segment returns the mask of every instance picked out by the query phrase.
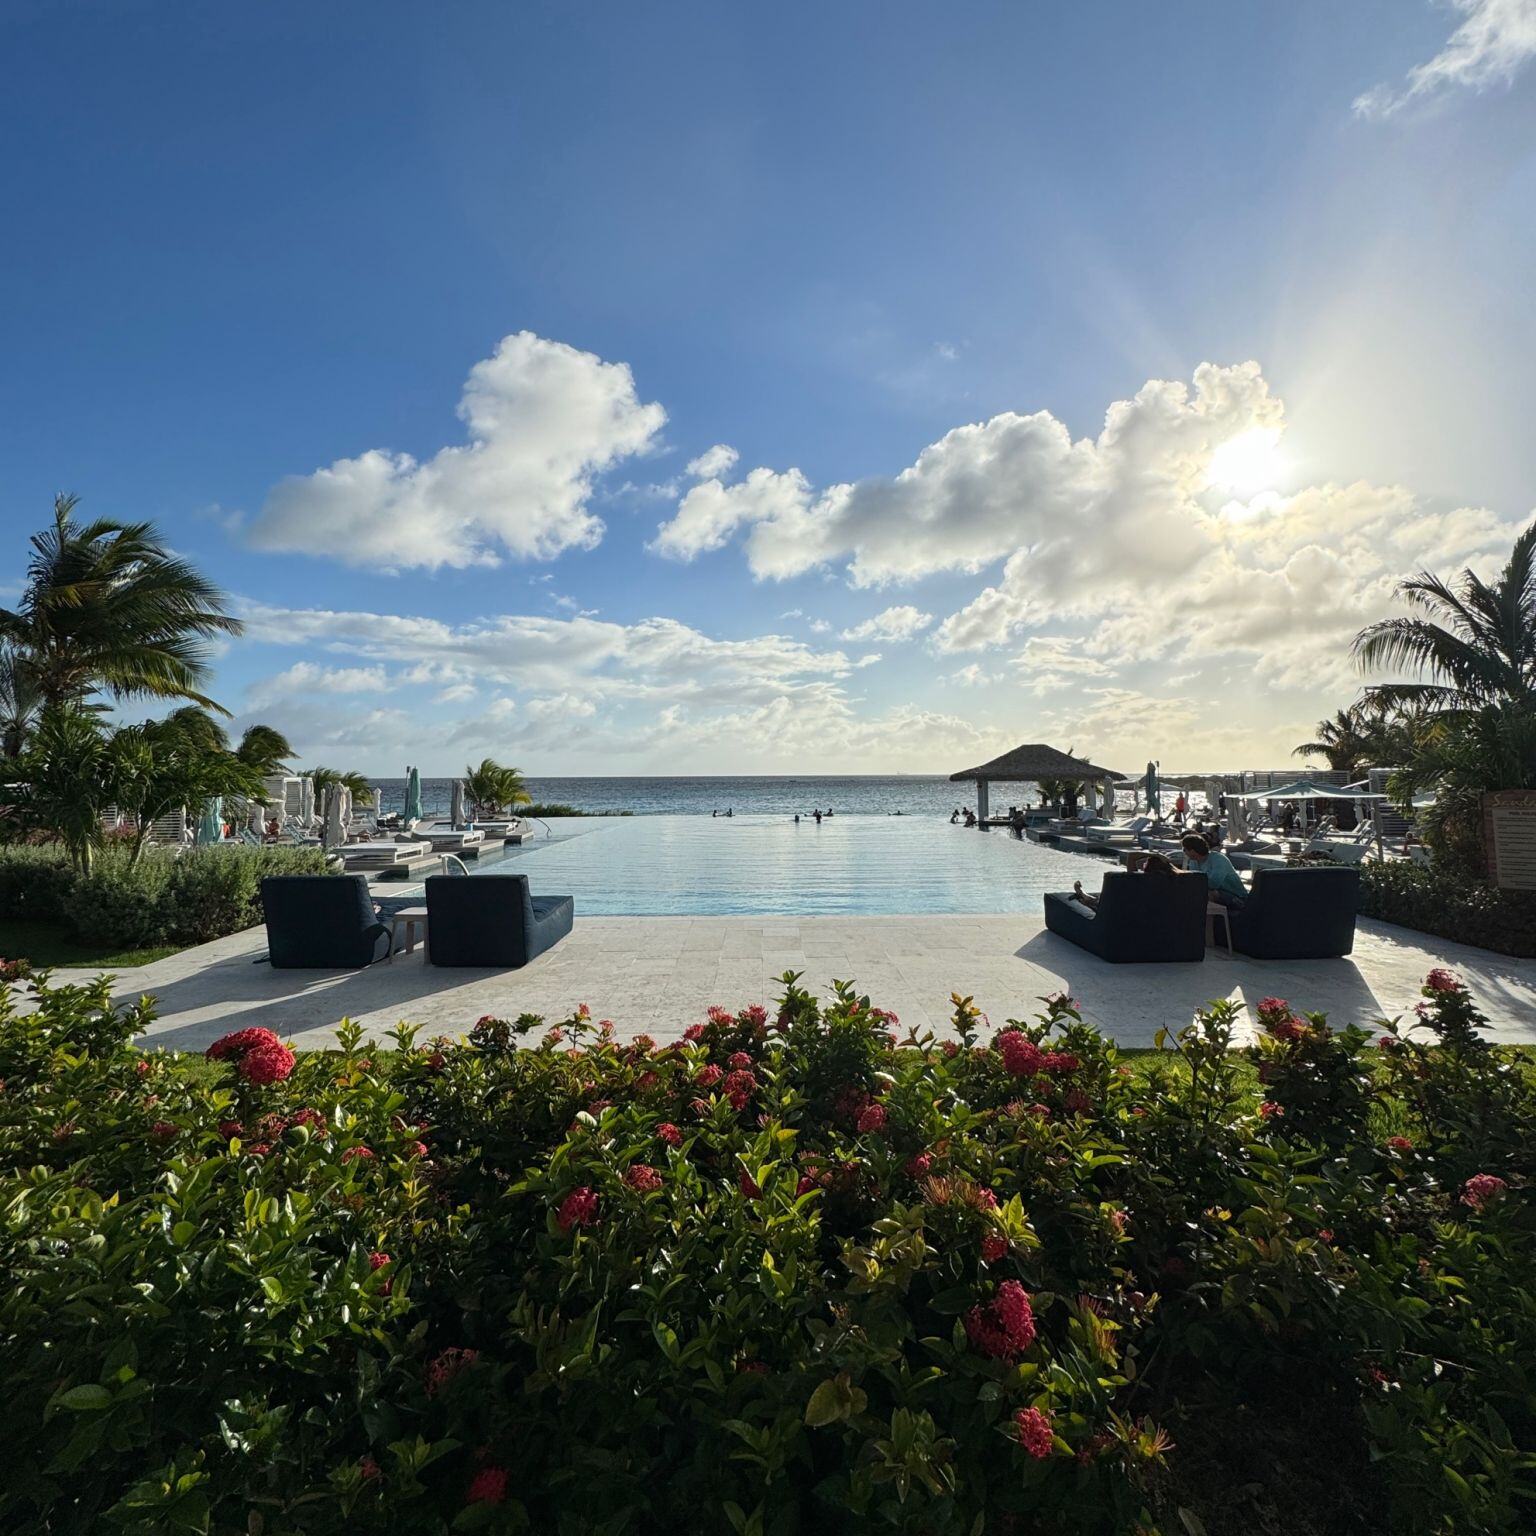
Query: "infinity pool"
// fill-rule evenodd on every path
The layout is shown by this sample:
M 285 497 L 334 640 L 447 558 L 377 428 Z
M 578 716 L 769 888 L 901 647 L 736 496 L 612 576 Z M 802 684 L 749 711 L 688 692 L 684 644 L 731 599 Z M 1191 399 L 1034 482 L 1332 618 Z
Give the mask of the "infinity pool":
M 558 820 L 524 847 L 480 864 L 477 873 L 525 872 L 536 894 L 573 894 L 578 915 L 784 915 L 1038 912 L 1043 891 L 1069 889 L 1076 879 L 1097 890 L 1102 866 L 1079 855 L 1064 854 L 995 830 L 984 834 L 928 818 L 847 815 L 816 823 L 782 818 L 670 816 Z

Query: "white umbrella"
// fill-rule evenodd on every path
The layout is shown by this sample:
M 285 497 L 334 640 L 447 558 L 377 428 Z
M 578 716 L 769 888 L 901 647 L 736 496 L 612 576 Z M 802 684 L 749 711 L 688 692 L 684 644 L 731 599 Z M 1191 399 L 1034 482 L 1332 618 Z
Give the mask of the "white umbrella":
M 452 786 L 451 799 L 451 810 L 450 817 L 452 826 L 456 829 L 460 828 L 465 822 L 465 787 L 463 781 L 459 779 L 455 779 Z
M 252 801 L 250 807 L 249 825 L 250 831 L 259 838 L 264 838 L 266 829 L 266 809 L 263 803 L 259 801 Z
M 341 846 L 345 841 L 342 798 L 345 792 L 340 785 L 334 785 L 326 792 L 326 806 L 322 842 L 328 848 Z
M 308 832 L 316 817 L 315 791 L 313 779 L 306 774 L 300 781 L 300 790 L 298 818 L 304 831 Z

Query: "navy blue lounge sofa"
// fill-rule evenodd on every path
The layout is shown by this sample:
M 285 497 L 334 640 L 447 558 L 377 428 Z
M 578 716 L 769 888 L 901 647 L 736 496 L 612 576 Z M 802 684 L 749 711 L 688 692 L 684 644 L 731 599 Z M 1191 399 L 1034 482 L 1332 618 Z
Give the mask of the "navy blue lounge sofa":
M 1268 959 L 1305 959 L 1343 957 L 1352 952 L 1359 898 L 1359 869 L 1354 866 L 1315 866 L 1279 869 L 1261 868 L 1253 873 L 1251 893 L 1243 907 L 1229 915 L 1233 948 L 1252 957 Z
M 1050 930 L 1111 964 L 1204 960 L 1208 883 L 1203 875 L 1160 876 L 1111 870 L 1104 875 L 1098 908 L 1091 914 L 1065 893 L 1047 893 L 1044 898 L 1046 924 Z
M 468 967 L 522 967 L 573 930 L 574 902 L 571 896 L 532 896 L 526 874 L 474 875 L 474 877 L 432 876 L 425 881 L 428 912 L 428 959 L 433 965 Z
M 343 969 L 364 967 L 389 954 L 390 930 L 378 920 L 364 875 L 350 875 L 300 875 L 263 877 L 260 890 L 271 963 L 275 968 Z

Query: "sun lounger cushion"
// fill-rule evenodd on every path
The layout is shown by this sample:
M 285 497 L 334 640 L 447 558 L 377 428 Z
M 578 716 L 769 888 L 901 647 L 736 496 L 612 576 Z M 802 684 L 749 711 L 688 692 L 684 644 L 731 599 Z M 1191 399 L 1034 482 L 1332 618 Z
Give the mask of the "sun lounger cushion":
M 276 968 L 359 969 L 385 956 L 389 950 L 389 931 L 376 917 L 365 876 L 357 875 L 265 876 L 260 885 L 271 963 Z
M 1243 907 L 1230 915 L 1232 941 L 1236 950 L 1256 958 L 1275 959 L 1339 958 L 1352 952 L 1360 877 L 1358 867 L 1268 868 L 1255 864 L 1251 895 Z
M 573 931 L 574 903 L 572 896 L 532 896 L 526 874 L 505 874 L 472 877 L 432 876 L 425 883 L 428 911 L 428 959 L 438 966 L 521 967 Z
M 1063 893 L 1048 893 L 1044 899 L 1047 928 L 1112 964 L 1204 960 L 1208 884 L 1203 876 L 1187 875 L 1168 877 L 1109 870 L 1103 877 L 1099 907 L 1092 913 Z

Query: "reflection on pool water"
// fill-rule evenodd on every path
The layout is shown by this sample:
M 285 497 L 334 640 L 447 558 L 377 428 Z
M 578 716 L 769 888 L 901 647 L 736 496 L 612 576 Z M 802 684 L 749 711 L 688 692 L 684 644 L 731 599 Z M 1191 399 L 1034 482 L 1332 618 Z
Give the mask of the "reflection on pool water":
M 526 872 L 535 894 L 574 894 L 578 915 L 785 915 L 1039 912 L 1042 892 L 1069 889 L 1076 879 L 1097 890 L 1102 869 L 1095 861 L 1016 839 L 1001 830 L 981 833 L 929 818 L 846 815 L 798 825 L 788 818 L 667 816 L 557 820 L 521 849 L 470 866 L 480 873 Z

